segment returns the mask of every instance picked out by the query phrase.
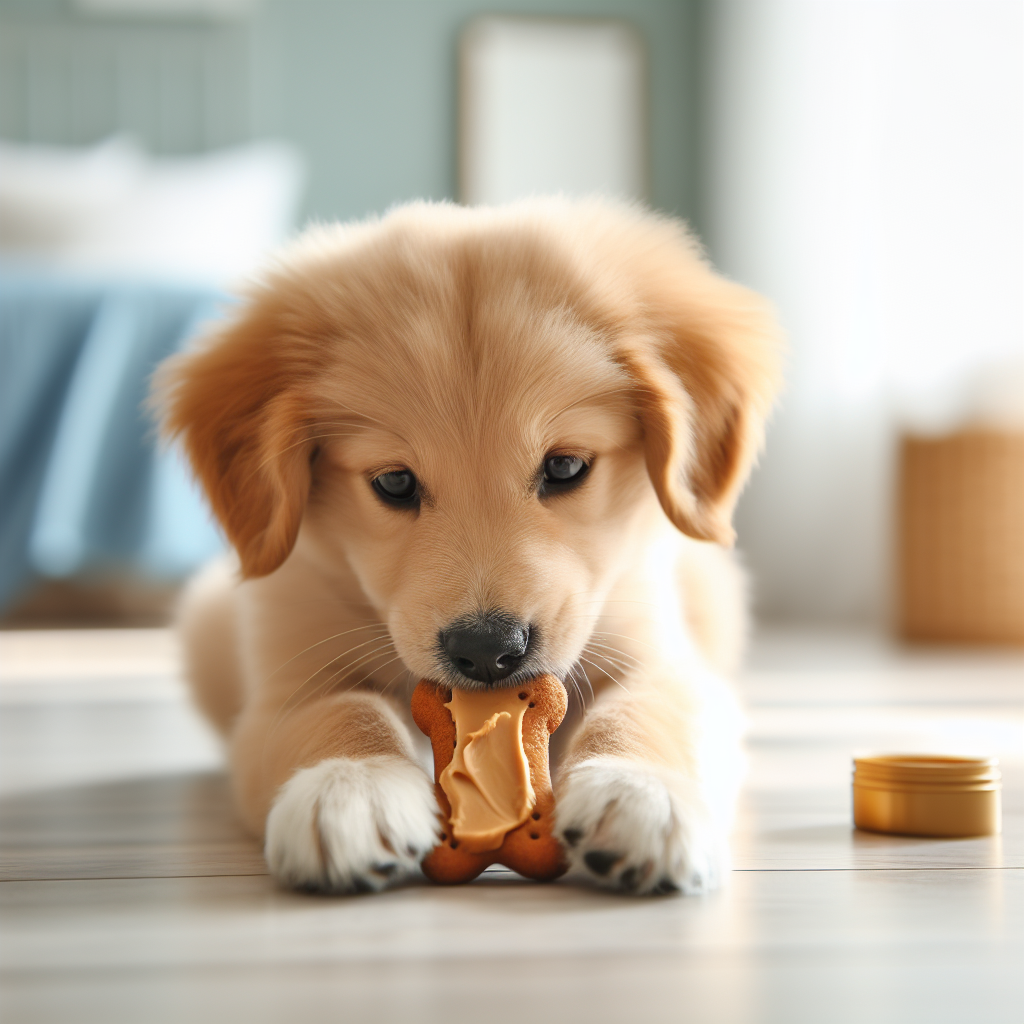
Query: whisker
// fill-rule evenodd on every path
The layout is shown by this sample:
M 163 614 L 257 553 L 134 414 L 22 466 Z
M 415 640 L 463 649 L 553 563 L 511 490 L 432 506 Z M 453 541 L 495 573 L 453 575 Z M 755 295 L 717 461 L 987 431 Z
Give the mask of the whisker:
M 574 696 L 579 703 L 582 711 L 583 707 L 583 701 L 579 686 L 575 678 L 572 673 L 571 665 L 566 674 L 566 680 L 570 683 L 572 688 L 569 692 L 570 696 Z
M 287 698 L 282 706 L 286 706 L 288 702 L 310 682 L 336 662 L 357 650 L 371 644 L 379 643 L 385 640 L 389 643 L 393 642 L 389 635 L 380 634 L 350 648 L 331 659 L 308 676 L 293 690 L 291 695 Z
M 642 663 L 643 659 L 633 655 L 627 650 L 622 650 L 614 643 L 610 642 L 597 634 L 591 634 L 584 642 L 582 646 L 589 644 L 598 645 L 603 649 L 629 657 L 638 663 Z
M 368 662 L 395 649 L 390 639 L 385 642 L 381 643 L 372 650 L 361 655 L 354 661 L 350 662 L 333 672 L 313 689 L 311 693 L 304 696 L 300 702 L 322 695 L 338 682 Z
M 338 677 L 364 663 L 366 659 L 385 654 L 390 646 L 393 650 L 393 644 L 390 638 L 377 637 L 350 649 L 319 668 L 296 688 L 281 705 L 268 729 L 267 742 L 280 726 L 304 704 L 324 694 Z M 380 644 L 374 650 L 338 670 L 316 685 L 308 692 L 299 696 L 303 688 L 340 658 L 370 643 Z
M 400 676 L 404 673 L 408 673 L 409 671 L 407 667 L 403 665 L 388 681 L 382 688 L 380 692 L 385 693 L 388 689 L 395 681 Z
M 332 658 L 298 684 L 281 704 L 268 728 L 264 738 L 263 751 L 264 759 L 271 739 L 284 722 L 308 701 L 318 698 L 341 676 L 356 669 L 367 661 L 387 653 L 389 648 L 394 649 L 389 628 L 386 624 L 371 621 L 327 637 L 310 645 L 287 660 L 270 674 L 271 678 L 298 658 L 321 645 L 343 636 L 362 630 L 368 630 L 375 634 L 361 644 L 357 644 Z M 372 651 L 332 673 L 308 693 L 301 694 L 311 681 L 341 659 L 370 644 L 378 644 Z M 390 664 L 397 659 L 393 658 L 384 665 Z
M 588 645 L 584 647 L 584 651 L 592 657 L 607 662 L 611 669 L 603 669 L 593 661 L 588 661 L 594 668 L 601 671 L 627 693 L 631 692 L 627 686 L 615 675 L 615 671 L 626 677 L 636 671 L 636 667 L 622 662 L 606 654 L 592 650 Z M 580 653 L 581 660 L 587 660 Z
M 595 693 L 588 677 L 582 667 L 582 666 L 576 663 L 575 668 L 577 672 L 583 675 L 584 682 L 586 683 L 590 696 L 591 703 L 595 698 Z M 581 696 L 585 697 L 582 692 L 582 687 L 580 690 Z
M 339 674 L 335 673 L 330 679 L 319 685 L 296 701 L 289 707 L 282 706 L 268 729 L 264 742 L 264 758 L 266 755 L 266 747 L 273 735 L 291 716 L 296 714 L 306 703 L 324 697 Z M 360 664 L 364 664 L 367 658 L 372 659 L 389 653 L 386 646 L 360 659 L 353 665 L 346 666 L 341 672 L 350 672 Z M 375 669 L 371 669 L 372 672 L 391 663 L 399 657 L 396 653 L 396 656 Z M 347 692 L 355 687 L 355 683 L 340 692 Z
M 653 645 L 645 642 L 634 637 L 622 634 L 605 631 L 595 630 L 591 635 L 602 636 L 616 637 L 627 640 L 633 643 L 638 643 L 655 651 L 658 649 Z
M 596 640 L 591 639 L 585 646 L 585 648 L 596 647 L 601 649 L 601 651 L 608 651 L 622 659 L 627 659 L 631 662 L 633 668 L 643 667 L 644 663 L 642 660 L 612 645 L 606 644 Z
M 384 668 L 400 659 L 400 655 L 396 652 L 395 656 L 382 664 L 374 667 L 367 673 L 356 683 L 352 684 L 342 692 L 348 692 L 360 686 L 376 672 Z
M 581 713 L 585 716 L 588 710 L 588 703 L 577 676 L 578 665 L 575 664 L 569 668 L 569 674 L 581 709 Z M 591 692 L 591 702 L 594 696 L 592 688 L 590 688 Z M 589 688 L 589 679 L 587 681 Z
M 265 681 L 269 681 L 275 675 L 298 658 L 319 646 L 338 638 L 363 629 L 375 629 L 379 631 L 388 631 L 388 627 L 384 623 L 367 623 L 332 635 L 310 645 L 297 653 L 280 665 L 267 676 Z
M 594 689 L 585 668 L 583 666 L 583 658 L 578 658 L 576 664 L 583 677 L 586 682 L 589 691 L 593 698 L 594 694 Z
M 625 693 L 629 694 L 631 691 L 623 683 L 607 672 L 595 663 L 585 658 L 581 655 L 579 658 L 579 662 L 591 665 L 591 667 L 607 676 L 613 682 L 621 688 Z
M 592 649 L 587 645 L 582 650 L 592 657 L 598 658 L 607 662 L 616 670 L 625 674 L 630 671 L 631 667 L 620 661 L 610 656 Z

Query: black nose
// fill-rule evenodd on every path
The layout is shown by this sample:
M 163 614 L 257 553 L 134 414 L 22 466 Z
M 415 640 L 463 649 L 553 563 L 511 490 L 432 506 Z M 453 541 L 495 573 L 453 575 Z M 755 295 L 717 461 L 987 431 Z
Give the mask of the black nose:
M 473 680 L 490 683 L 506 678 L 516 670 L 525 656 L 529 643 L 530 627 L 511 616 L 498 612 L 490 612 L 457 620 L 439 633 L 440 643 L 449 660 L 459 673 Z

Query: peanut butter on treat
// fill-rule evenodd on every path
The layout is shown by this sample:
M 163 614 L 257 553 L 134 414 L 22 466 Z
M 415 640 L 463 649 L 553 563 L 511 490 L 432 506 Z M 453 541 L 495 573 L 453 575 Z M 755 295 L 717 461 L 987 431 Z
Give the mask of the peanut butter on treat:
M 492 863 L 502 864 L 530 878 L 545 880 L 557 877 L 566 869 L 563 849 L 554 834 L 554 802 L 548 766 L 548 740 L 565 715 L 567 702 L 564 686 L 553 676 L 541 676 L 519 686 L 481 691 L 452 690 L 424 679 L 412 696 L 412 713 L 417 726 L 430 738 L 434 756 L 435 790 L 443 821 L 441 842 L 423 859 L 423 872 L 435 882 L 456 883 L 471 880 Z
M 451 761 L 437 779 L 451 806 L 451 826 L 454 837 L 465 845 L 467 851 L 478 852 L 497 849 L 508 832 L 524 823 L 532 812 L 536 799 L 530 777 L 530 767 L 523 748 L 522 729 L 527 702 L 518 698 L 518 690 L 486 691 L 453 690 L 450 701 L 446 705 L 455 724 L 457 744 Z

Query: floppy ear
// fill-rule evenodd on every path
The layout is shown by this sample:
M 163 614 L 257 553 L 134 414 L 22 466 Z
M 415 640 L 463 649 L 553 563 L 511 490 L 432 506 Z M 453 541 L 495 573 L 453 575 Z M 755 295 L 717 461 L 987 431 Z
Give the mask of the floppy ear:
M 736 538 L 731 522 L 735 504 L 763 441 L 764 423 L 779 385 L 782 346 L 780 333 L 768 303 L 753 293 L 717 276 L 705 263 L 687 267 L 683 284 L 661 280 L 647 309 L 652 319 L 651 332 L 623 343 L 619 357 L 637 385 L 648 472 L 663 509 L 678 529 L 693 538 L 731 545 Z
M 239 556 L 244 577 L 269 575 L 285 560 L 294 545 L 310 489 L 311 477 L 310 461 L 316 444 L 301 390 L 299 366 L 288 363 L 297 356 L 295 338 L 281 345 L 272 314 L 253 305 L 234 323 L 211 336 L 199 349 L 173 357 L 160 366 L 154 381 L 154 401 L 162 415 L 162 433 L 167 437 L 179 437 L 218 519 Z

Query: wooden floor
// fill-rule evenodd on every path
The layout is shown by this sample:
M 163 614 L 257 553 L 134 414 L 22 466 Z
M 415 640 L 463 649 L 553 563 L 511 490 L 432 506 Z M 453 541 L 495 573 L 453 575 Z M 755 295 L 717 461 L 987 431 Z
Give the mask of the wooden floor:
M 734 846 L 734 871 L 724 892 L 700 898 L 631 899 L 562 884 L 539 887 L 499 871 L 458 890 L 411 886 L 379 896 L 327 898 L 281 892 L 266 877 L 259 849 L 235 825 L 216 742 L 189 707 L 177 678 L 173 639 L 159 630 L 0 634 L 0 1020 L 13 1022 L 439 1021 L 814 1022 L 1020 1022 L 1024 1017 L 1024 659 L 1016 655 L 909 653 L 862 636 L 773 632 L 760 637 L 742 684 L 750 715 L 750 770 Z M 867 750 L 987 751 L 1001 757 L 1006 781 L 1003 837 L 955 841 L 881 837 L 851 831 L 848 788 L 851 754 Z

